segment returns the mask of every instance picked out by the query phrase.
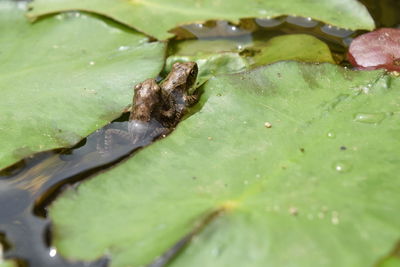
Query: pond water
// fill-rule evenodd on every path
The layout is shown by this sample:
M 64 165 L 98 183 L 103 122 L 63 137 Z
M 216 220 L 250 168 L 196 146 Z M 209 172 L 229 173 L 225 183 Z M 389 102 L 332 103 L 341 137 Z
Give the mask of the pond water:
M 78 186 L 79 182 L 90 177 L 96 173 L 111 167 L 130 156 L 134 156 L 135 151 L 152 143 L 154 138 L 145 138 L 134 144 L 123 142 L 114 148 L 110 153 L 104 154 L 99 146 L 104 140 L 104 135 L 107 129 L 123 129 L 127 125 L 128 114 L 123 114 L 120 118 L 87 137 L 74 147 L 39 153 L 23 160 L 0 172 L 0 241 L 3 246 L 5 258 L 18 259 L 19 266 L 107 266 L 107 259 L 100 259 L 93 263 L 73 262 L 68 262 L 57 255 L 56 249 L 51 246 L 51 224 L 47 218 L 46 209 L 47 205 L 65 189 Z M 223 39 L 233 40 L 238 43 L 267 40 L 275 36 L 294 33 L 304 33 L 312 35 L 328 44 L 336 61 L 345 66 L 349 66 L 346 57 L 347 49 L 352 39 L 362 33 L 336 28 L 308 18 L 294 17 L 289 16 L 270 19 L 242 20 L 239 26 L 232 25 L 226 22 L 208 22 L 204 24 L 193 24 L 174 30 L 179 39 L 193 38 L 214 40 Z M 400 27 L 400 1 L 394 0 L 363 0 L 375 20 L 377 27 Z M 172 53 L 181 40 L 173 40 L 170 46 L 170 53 Z M 164 137 L 168 134 L 169 130 L 164 130 L 155 139 Z M 153 266 L 164 266 L 163 262 Z

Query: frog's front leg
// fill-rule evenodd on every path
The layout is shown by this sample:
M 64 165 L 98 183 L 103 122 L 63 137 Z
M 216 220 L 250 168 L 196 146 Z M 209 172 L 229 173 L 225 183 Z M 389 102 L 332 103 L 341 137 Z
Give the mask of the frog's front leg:
M 187 95 L 183 97 L 184 99 L 185 104 L 188 108 L 189 107 L 193 105 L 198 102 L 199 98 L 199 95 L 198 94 L 195 94 L 191 95 Z

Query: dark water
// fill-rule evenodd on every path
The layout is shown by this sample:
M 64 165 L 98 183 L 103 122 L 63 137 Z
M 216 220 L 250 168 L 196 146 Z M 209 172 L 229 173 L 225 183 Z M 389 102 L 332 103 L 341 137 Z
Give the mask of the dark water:
M 150 132 L 158 128 L 157 135 L 143 135 L 137 142 L 133 143 L 123 139 L 113 145 L 112 150 L 106 150 L 105 135 L 108 129 L 114 129 L 127 130 L 128 118 L 126 113 L 119 119 L 92 134 L 73 148 L 45 152 L 37 154 L 30 158 L 25 159 L 14 166 L 0 172 L 0 232 L 4 232 L 3 241 L 7 242 L 5 257 L 19 260 L 21 266 L 35 266 L 39 267 L 54 266 L 68 266 L 72 267 L 87 266 L 96 267 L 107 266 L 107 259 L 105 258 L 92 263 L 78 262 L 68 262 L 58 256 L 55 248 L 51 247 L 50 223 L 46 216 L 46 207 L 63 189 L 77 186 L 80 181 L 99 171 L 114 165 L 139 149 L 152 143 L 154 139 L 162 137 L 169 133 L 169 129 L 163 128 L 156 122 L 149 122 L 148 128 Z
M 121 142 L 106 153 L 101 149 L 105 133 L 109 128 L 126 129 L 127 121 L 127 114 L 117 120 L 87 137 L 74 147 L 40 153 L 26 159 L 0 172 L 0 241 L 5 251 L 5 258 L 17 259 L 19 266 L 47 267 L 54 266 L 66 267 L 85 266 L 107 266 L 107 259 L 103 258 L 91 263 L 77 262 L 68 262 L 57 255 L 56 249 L 51 246 L 51 225 L 46 216 L 46 206 L 62 191 L 66 188 L 76 187 L 80 181 L 87 178 L 100 171 L 113 166 L 139 149 L 152 143 L 156 139 L 168 134 L 169 130 L 162 131 L 156 136 L 144 136 L 138 143 Z M 282 17 L 273 19 L 242 20 L 239 26 L 231 25 L 226 22 L 208 22 L 202 25 L 196 24 L 174 30 L 180 38 L 219 39 L 230 39 L 239 41 L 248 40 L 265 40 L 278 35 L 293 33 L 306 33 L 315 36 L 328 44 L 336 61 L 345 66 L 347 65 L 345 54 L 352 39 L 362 33 L 332 27 L 310 19 L 297 17 Z M 375 20 L 377 27 L 400 27 L 400 1 L 394 0 L 363 0 Z M 184 238 L 178 244 L 180 248 L 189 242 L 189 238 Z M 165 253 L 172 257 L 171 253 L 179 253 L 173 248 Z M 173 53 L 174 45 L 180 41 L 174 41 L 170 44 Z M 153 266 L 164 266 L 168 261 L 164 263 Z

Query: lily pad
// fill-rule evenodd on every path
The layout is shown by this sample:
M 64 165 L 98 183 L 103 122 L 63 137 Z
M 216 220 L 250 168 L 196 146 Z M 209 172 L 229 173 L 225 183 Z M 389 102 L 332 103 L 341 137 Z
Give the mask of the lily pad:
M 216 75 L 221 74 L 237 73 L 248 69 L 250 66 L 247 59 L 239 55 L 240 47 L 252 46 L 252 42 L 246 38 L 242 41 L 241 38 L 237 40 L 229 39 L 201 40 L 190 40 L 171 42 L 169 54 L 170 54 L 166 61 L 165 72 L 169 72 L 175 62 L 183 62 L 194 61 L 198 64 L 199 70 L 197 81 L 197 86 L 202 84 L 210 78 Z
M 289 34 L 287 35 L 279 36 L 266 40 L 256 40 L 254 41 L 245 39 L 233 40 L 226 39 L 216 40 L 196 40 L 178 41 L 171 49 L 172 55 L 167 58 L 165 70 L 169 72 L 175 62 L 188 61 L 196 61 L 199 67 L 198 84 L 202 84 L 210 78 L 219 74 L 226 74 L 237 73 L 253 67 L 269 64 L 279 61 L 288 60 L 292 60 L 304 62 L 316 62 L 320 63 L 324 62 L 335 63 L 333 59 L 328 45 L 321 41 L 317 38 L 306 34 Z
M 105 253 L 112 257 L 112 266 L 143 266 L 151 262 L 198 226 L 210 214 L 220 211 L 174 260 L 169 266 L 336 266 L 371 266 L 389 252 L 400 236 L 400 215 L 398 211 L 400 180 L 398 173 L 400 142 L 400 80 L 385 75 L 383 71 L 354 72 L 331 64 L 317 65 L 293 62 L 280 62 L 242 74 L 220 76 L 209 80 L 203 87 L 204 93 L 196 107 L 198 111 L 185 119 L 170 136 L 141 151 L 122 164 L 83 183 L 76 189 L 66 191 L 50 208 L 50 215 L 54 222 L 54 243 L 62 255 L 75 259 L 93 259 Z
M 328 45 L 321 41 L 315 37 L 305 34 L 293 34 L 291 35 L 286 35 L 274 37 L 267 42 L 259 45 L 260 51 L 254 56 L 254 65 L 257 66 L 274 63 L 275 62 L 285 60 L 294 60 L 304 62 L 324 62 L 335 63 L 333 59 Z
M 382 267 L 399 267 L 400 265 L 400 258 L 396 257 L 392 257 L 387 259 L 379 265 L 377 266 Z
M 74 145 L 82 138 L 118 116 L 124 107 L 128 105 L 132 98 L 132 85 L 149 77 L 156 76 L 163 66 L 165 45 L 161 43 L 148 43 L 145 36 L 121 25 L 89 15 L 76 12 L 49 17 L 32 25 L 24 18 L 24 10 L 17 7 L 18 3 L 9 1 L 0 1 L 0 147 L 0 169 L 34 152 L 60 147 Z
M 174 36 L 167 31 L 184 24 L 203 22 L 216 19 L 226 20 L 236 23 L 242 18 L 256 17 L 261 18 L 267 18 L 285 15 L 294 15 L 313 18 L 336 26 L 355 30 L 360 29 L 372 30 L 374 26 L 373 20 L 365 7 L 356 0 L 321 0 L 317 1 L 301 0 L 259 1 L 249 1 L 245 3 L 239 0 L 222 0 L 218 1 L 210 0 L 201 1 L 193 0 L 186 1 L 176 0 L 122 0 L 116 1 L 102 0 L 83 1 L 79 0 L 35 0 L 32 5 L 33 10 L 27 14 L 31 19 L 35 19 L 39 16 L 69 10 L 82 10 L 105 15 L 158 39 L 166 39 Z
M 0 267 L 15 267 L 17 266 L 14 262 L 10 261 L 3 261 L 5 262 L 0 262 Z

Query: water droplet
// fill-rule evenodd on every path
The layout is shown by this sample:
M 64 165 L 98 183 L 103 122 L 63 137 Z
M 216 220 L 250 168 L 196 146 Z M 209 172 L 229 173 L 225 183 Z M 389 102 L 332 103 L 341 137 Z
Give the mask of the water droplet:
M 346 161 L 335 161 L 333 165 L 333 169 L 341 173 L 344 173 L 350 171 L 352 167 L 350 163 Z
M 289 23 L 303 27 L 311 28 L 317 26 L 318 24 L 318 22 L 317 21 L 313 21 L 311 18 L 307 18 L 294 16 L 288 16 L 286 19 L 287 22 Z
M 263 19 L 256 19 L 255 21 L 259 26 L 264 27 L 275 27 L 283 23 L 284 21 L 285 20 L 281 18 L 275 19 L 270 18 L 267 18 Z
M 325 25 L 321 27 L 321 29 L 324 33 L 338 37 L 343 38 L 350 36 L 353 32 L 353 31 L 336 27 L 335 27 L 331 25 Z
M 160 224 L 156 227 L 158 230 L 162 230 L 166 228 L 166 225 L 164 224 Z
M 257 12 L 259 12 L 259 14 L 263 15 L 267 14 L 267 11 L 263 9 L 261 9 Z
M 332 211 L 332 216 L 331 220 L 332 224 L 336 225 L 339 224 L 339 213 L 336 211 Z
M 120 51 L 125 51 L 129 49 L 129 46 L 121 46 L 117 49 Z
M 337 217 L 332 217 L 331 220 L 332 224 L 336 225 L 339 224 L 339 218 Z
M 65 16 L 64 14 L 59 14 L 54 17 L 58 20 L 64 20 Z
M 23 1 L 18 1 L 17 4 L 17 8 L 21 9 L 22 10 L 26 11 L 28 5 L 27 2 Z
M 381 112 L 382 113 L 358 113 L 354 115 L 354 121 L 362 123 L 373 124 L 377 124 L 384 120 L 386 118 L 386 114 Z
M 96 64 L 95 63 L 94 61 L 90 61 L 89 64 L 90 65 L 92 66 Z
M 57 253 L 57 252 L 56 248 L 52 247 L 51 247 L 49 252 L 49 256 L 51 257 L 55 257 Z
M 211 255 L 215 257 L 219 256 L 221 253 L 221 248 L 217 247 L 215 249 L 214 247 L 211 251 Z
M 336 135 L 334 131 L 332 130 L 330 130 L 329 132 L 328 130 L 327 137 L 332 139 L 336 138 Z

